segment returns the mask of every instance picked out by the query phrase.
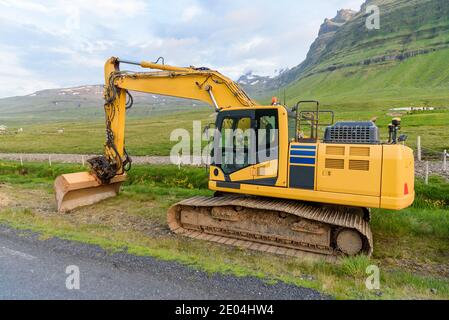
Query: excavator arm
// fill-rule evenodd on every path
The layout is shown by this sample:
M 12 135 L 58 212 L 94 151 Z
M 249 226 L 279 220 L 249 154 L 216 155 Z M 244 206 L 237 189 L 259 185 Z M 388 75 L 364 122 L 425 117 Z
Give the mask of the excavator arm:
M 179 67 L 143 61 L 139 62 L 126 61 L 113 57 L 105 63 L 105 75 L 104 104 L 106 124 L 106 139 L 104 155 L 89 160 L 91 167 L 91 173 L 85 172 L 59 176 L 55 182 L 55 188 L 58 210 L 67 211 L 82 206 L 94 203 L 117 194 L 121 184 L 125 179 L 125 173 L 132 161 L 125 150 L 125 126 L 126 110 L 132 106 L 132 97 L 129 91 L 134 91 L 183 98 L 201 101 L 213 106 L 217 112 L 224 109 L 239 108 L 250 108 L 257 105 L 235 82 L 216 71 L 207 68 Z M 145 69 L 152 69 L 152 72 L 133 72 L 120 70 L 120 64 L 128 64 L 137 65 Z

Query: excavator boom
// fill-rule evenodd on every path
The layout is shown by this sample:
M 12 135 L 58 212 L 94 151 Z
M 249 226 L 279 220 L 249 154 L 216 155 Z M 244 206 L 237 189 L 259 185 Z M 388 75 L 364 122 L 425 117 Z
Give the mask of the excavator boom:
M 106 133 L 107 139 L 104 150 L 104 155 L 88 161 L 91 166 L 91 172 L 85 172 L 62 175 L 55 180 L 55 191 L 58 211 L 63 212 L 72 210 L 82 206 L 90 205 L 110 197 L 117 195 L 121 185 L 126 179 L 126 172 L 132 162 L 125 150 L 125 126 L 126 110 L 131 108 L 132 98 L 129 92 L 134 91 L 196 100 L 204 102 L 214 107 L 216 111 L 241 107 L 248 108 L 257 105 L 235 82 L 216 71 L 207 68 L 179 67 L 143 61 L 137 62 L 122 60 L 112 57 L 104 64 L 105 82 L 104 95 L 105 101 Z M 137 65 L 144 69 L 151 69 L 153 72 L 132 72 L 120 70 L 120 64 L 130 64 Z

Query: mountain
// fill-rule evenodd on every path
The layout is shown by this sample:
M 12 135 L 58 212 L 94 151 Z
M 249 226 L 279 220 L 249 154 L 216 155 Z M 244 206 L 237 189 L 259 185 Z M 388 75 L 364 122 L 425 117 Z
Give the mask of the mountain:
M 237 82 L 251 95 L 258 97 L 263 97 L 266 92 L 275 91 L 288 85 L 297 79 L 303 70 L 308 66 L 316 63 L 319 56 L 325 50 L 328 43 L 333 37 L 338 29 L 342 27 L 345 23 L 349 21 L 356 15 L 356 11 L 341 9 L 333 19 L 326 19 L 320 28 L 318 37 L 311 46 L 307 55 L 307 59 L 301 64 L 295 68 L 283 70 L 277 76 L 273 77 L 255 75 L 251 72 L 248 73 L 239 78 Z
M 368 0 L 361 7 L 361 11 L 341 10 L 333 19 L 326 19 L 318 32 L 318 36 L 312 45 L 306 58 L 302 63 L 278 76 L 256 84 L 242 84 L 247 91 L 260 99 L 265 100 L 280 89 L 287 91 L 288 102 L 293 103 L 301 99 L 319 99 L 328 104 L 342 104 L 359 105 L 363 102 L 368 102 L 374 106 L 386 104 L 397 105 L 424 102 L 449 105 L 449 69 L 447 63 L 449 59 L 449 0 Z M 366 21 L 372 16 L 367 7 L 375 4 L 380 9 L 380 29 L 367 29 Z
M 292 105 L 299 100 L 319 99 L 323 104 L 340 107 L 344 106 L 361 110 L 420 105 L 449 106 L 449 0 L 367 0 L 359 11 L 339 10 L 334 18 L 324 20 L 304 61 L 291 69 L 279 71 L 275 77 L 264 77 L 249 73 L 242 76 L 238 81 L 250 95 L 262 102 L 269 102 L 272 95 L 278 95 L 282 98 L 285 89 L 288 104 Z M 41 91 L 28 96 L 0 99 L 0 124 L 9 121 L 36 121 L 86 119 L 101 119 L 103 115 L 102 86 L 85 86 L 83 87 Z M 180 110 L 191 110 L 194 105 L 201 104 L 190 101 L 135 93 L 135 107 L 129 112 L 129 116 L 148 116 Z M 377 5 L 380 11 L 380 29 L 369 30 L 365 24 L 371 13 L 367 13 L 367 8 L 372 5 Z
M 13 97 L 0 99 L 0 123 L 7 122 L 22 122 L 45 121 L 66 121 L 84 119 L 100 119 L 104 117 L 103 102 L 103 86 L 99 85 L 91 85 L 72 88 L 56 89 L 39 91 L 26 96 Z M 132 117 L 148 116 L 184 110 L 190 110 L 195 107 L 203 108 L 207 105 L 194 101 L 174 98 L 135 92 L 131 92 L 134 99 L 134 104 L 132 109 L 128 111 L 128 115 Z
M 288 69 L 282 69 L 275 72 L 275 77 L 257 75 L 252 72 L 251 71 L 241 76 L 236 82 L 245 89 L 252 96 L 261 96 L 266 92 L 271 90 L 275 90 L 281 86 L 279 84 L 275 83 L 274 79 L 282 79 L 282 75 L 290 70 Z

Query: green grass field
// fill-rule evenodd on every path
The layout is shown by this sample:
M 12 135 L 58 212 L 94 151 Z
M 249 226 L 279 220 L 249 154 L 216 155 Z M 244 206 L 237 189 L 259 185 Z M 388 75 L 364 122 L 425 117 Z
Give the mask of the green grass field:
M 171 166 L 137 166 L 132 170 L 121 195 L 90 207 L 77 210 L 69 214 L 59 215 L 55 210 L 51 184 L 55 177 L 62 173 L 80 171 L 82 167 L 66 165 L 27 164 L 23 167 L 12 162 L 0 162 L 0 223 L 21 229 L 29 229 L 40 233 L 43 240 L 56 236 L 67 239 L 99 245 L 111 251 L 126 251 L 133 254 L 153 256 L 160 259 L 177 261 L 198 269 L 241 276 L 250 275 L 259 277 L 269 282 L 282 280 L 297 285 L 313 288 L 332 295 L 339 299 L 426 299 L 449 299 L 449 184 L 439 178 L 432 178 L 429 187 L 417 180 L 417 200 L 412 208 L 397 212 L 374 209 L 372 225 L 375 241 L 375 251 L 371 260 L 363 256 L 343 259 L 338 266 L 322 262 L 309 262 L 299 259 L 260 253 L 179 237 L 169 233 L 165 219 L 167 208 L 176 201 L 196 195 L 211 195 L 207 188 L 207 175 L 203 168 L 178 168 Z M 379 266 L 381 271 L 381 291 L 370 291 L 365 288 L 366 267 L 373 264 Z
M 100 119 L 86 122 L 54 122 L 39 124 L 37 123 L 24 127 L 24 133 L 0 135 L 0 153 L 69 153 L 92 154 L 102 153 L 105 132 L 104 123 Z M 184 112 L 139 119 L 132 118 L 128 120 L 126 130 L 126 142 L 128 151 L 132 155 L 140 156 L 144 155 L 161 156 L 169 155 L 171 149 L 177 142 L 170 142 L 170 134 L 174 129 L 181 128 L 192 131 L 193 121 L 201 121 L 203 126 L 215 121 L 212 110 Z M 449 108 L 439 108 L 435 111 L 421 112 L 403 116 L 402 133 L 409 135 L 408 145 L 415 148 L 416 138 L 420 134 L 424 147 L 438 151 L 449 149 Z M 392 117 L 388 107 L 381 108 L 358 106 L 342 106 L 324 105 L 322 109 L 333 109 L 336 113 L 336 120 L 369 120 L 376 117 L 383 140 L 387 139 L 387 127 Z M 58 128 L 64 128 L 64 134 L 57 134 Z M 9 129 L 13 131 L 22 126 L 13 126 Z
M 34 124 L 24 127 L 24 132 L 19 134 L 0 135 L 0 152 L 37 153 L 64 153 L 97 154 L 102 153 L 105 140 L 105 123 L 101 120 L 78 122 L 53 122 L 41 124 Z M 170 134 L 174 129 L 183 128 L 192 131 L 193 121 L 201 121 L 204 125 L 215 121 L 212 109 L 204 111 L 205 110 L 177 113 L 140 119 L 132 118 L 127 121 L 126 133 L 127 151 L 133 155 L 150 155 L 154 156 L 169 155 L 171 148 L 176 142 L 170 142 Z M 10 126 L 10 130 L 14 131 L 22 126 Z M 64 134 L 58 134 L 57 130 L 64 127 Z

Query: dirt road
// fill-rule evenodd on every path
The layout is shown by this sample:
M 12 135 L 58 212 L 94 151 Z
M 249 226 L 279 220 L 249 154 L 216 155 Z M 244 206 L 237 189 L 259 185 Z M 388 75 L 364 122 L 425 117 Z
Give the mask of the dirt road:
M 50 160 L 53 162 L 66 163 L 80 163 L 95 156 L 95 155 L 66 154 L 28 154 L 6 153 L 0 153 L 0 160 L 20 161 L 21 159 L 25 162 L 46 162 Z M 136 156 L 132 156 L 133 163 L 138 164 L 171 164 L 170 157 Z

